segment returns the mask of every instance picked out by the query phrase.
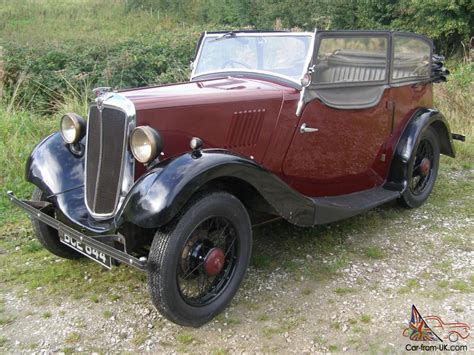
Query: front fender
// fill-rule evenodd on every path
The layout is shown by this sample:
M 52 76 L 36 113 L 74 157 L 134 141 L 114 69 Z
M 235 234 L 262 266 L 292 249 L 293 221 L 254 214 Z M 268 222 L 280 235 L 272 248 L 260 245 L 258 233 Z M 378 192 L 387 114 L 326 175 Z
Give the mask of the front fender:
M 427 127 L 433 127 L 438 134 L 440 146 L 440 152 L 451 157 L 455 157 L 455 152 L 449 124 L 443 115 L 439 111 L 428 109 L 420 109 L 414 113 L 402 134 L 399 140 L 391 161 L 390 170 L 387 180 L 386 187 L 394 190 L 404 191 L 407 185 L 408 163 L 415 147 L 419 136 Z
M 85 139 L 81 140 L 78 145 L 79 150 L 75 152 L 71 151 L 71 147 L 64 142 L 59 132 L 56 132 L 47 137 L 36 146 L 29 157 L 26 166 L 26 180 L 35 185 L 44 192 L 57 211 L 60 211 L 62 216 L 82 228 L 86 228 L 95 233 L 111 229 L 110 225 L 104 226 L 98 225 L 94 227 L 91 223 L 84 202 L 84 163 Z
M 157 228 L 170 222 L 185 205 L 196 191 L 207 184 L 218 178 L 229 177 L 240 179 L 254 187 L 273 208 L 283 217 L 298 225 L 313 225 L 315 209 L 311 200 L 291 188 L 276 176 L 254 162 L 224 150 L 205 150 L 199 153 L 186 153 L 170 161 L 164 162 L 137 181 L 129 193 L 121 211 L 121 223 L 129 222 L 144 228 Z
M 56 132 L 45 138 L 34 148 L 27 161 L 25 175 L 25 179 L 38 187 L 49 196 L 54 195 L 80 187 L 84 185 L 84 154 L 76 154 L 72 153 L 68 145 L 63 140 L 59 132 Z M 79 143 L 82 147 L 82 152 L 84 151 L 84 147 L 83 143 Z

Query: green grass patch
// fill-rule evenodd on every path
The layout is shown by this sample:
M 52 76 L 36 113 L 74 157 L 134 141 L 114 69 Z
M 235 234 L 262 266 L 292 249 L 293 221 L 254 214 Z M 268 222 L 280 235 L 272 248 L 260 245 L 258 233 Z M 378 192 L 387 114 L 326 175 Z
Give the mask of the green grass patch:
M 258 315 L 256 319 L 259 321 L 263 321 L 261 322 L 268 321 L 270 319 L 268 315 L 263 313 L 259 315 Z
M 135 333 L 131 341 L 135 346 L 140 346 L 144 344 L 148 337 L 147 333 L 144 331 L 137 331 L 139 332 Z
M 414 292 L 419 289 L 420 285 L 418 280 L 416 279 L 409 279 L 403 287 L 399 288 L 397 292 L 400 294 L 405 294 L 410 292 Z
M 378 247 L 374 246 L 370 246 L 363 249 L 363 253 L 366 258 L 371 259 L 376 259 L 374 260 L 382 259 L 384 256 L 384 254 L 382 250 Z
M 11 316 L 2 316 L 4 315 L 0 316 L 0 326 L 2 326 L 10 324 L 14 322 L 15 318 Z
M 449 281 L 447 280 L 441 280 L 436 283 L 438 287 L 443 288 L 447 288 L 449 285 Z
M 463 293 L 467 293 L 471 291 L 471 289 L 469 285 L 466 281 L 462 280 L 456 280 L 451 282 L 451 288 L 458 291 Z
M 71 332 L 65 337 L 64 342 L 67 344 L 74 344 L 78 342 L 81 338 L 80 334 L 76 332 Z
M 339 295 L 344 295 L 356 292 L 357 290 L 355 288 L 345 287 L 339 287 L 335 289 L 334 292 Z
M 176 337 L 176 341 L 181 344 L 186 345 L 192 344 L 194 341 L 195 343 L 199 340 L 196 337 L 190 334 L 186 333 L 181 333 L 183 334 L 178 334 Z
M 23 247 L 23 251 L 27 253 L 34 253 L 39 251 L 43 249 L 43 247 L 39 242 L 35 240 L 31 240 L 31 241 L 26 242 Z
M 4 336 L 0 335 L 0 346 L 3 346 L 7 344 L 8 342 L 8 338 Z

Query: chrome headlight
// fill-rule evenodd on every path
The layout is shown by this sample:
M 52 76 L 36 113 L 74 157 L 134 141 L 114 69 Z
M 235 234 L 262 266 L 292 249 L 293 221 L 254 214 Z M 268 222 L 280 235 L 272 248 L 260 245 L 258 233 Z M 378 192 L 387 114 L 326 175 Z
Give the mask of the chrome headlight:
M 132 153 L 136 160 L 140 162 L 145 164 L 150 162 L 156 158 L 161 152 L 162 148 L 162 141 L 161 137 L 157 131 L 152 128 L 148 126 L 141 126 L 135 128 L 132 132 L 130 138 L 130 146 Z
M 63 139 L 66 143 L 70 144 L 74 144 L 81 140 L 84 137 L 86 129 L 84 128 L 86 127 L 85 120 L 80 116 L 74 113 L 67 113 L 61 118 L 60 125 L 60 132 Z

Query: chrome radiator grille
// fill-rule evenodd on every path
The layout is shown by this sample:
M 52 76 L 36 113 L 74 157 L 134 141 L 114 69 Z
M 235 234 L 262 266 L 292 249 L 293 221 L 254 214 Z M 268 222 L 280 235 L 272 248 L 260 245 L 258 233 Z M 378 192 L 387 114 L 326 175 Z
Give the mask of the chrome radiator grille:
M 126 153 L 127 155 L 127 143 L 129 124 L 127 115 L 121 110 L 109 107 L 104 107 L 101 112 L 96 106 L 91 106 L 89 113 L 87 133 L 86 162 L 85 173 L 85 195 L 86 205 L 91 213 L 95 217 L 110 217 L 115 213 L 119 200 L 122 188 L 122 181 L 125 168 L 123 164 L 127 164 Z

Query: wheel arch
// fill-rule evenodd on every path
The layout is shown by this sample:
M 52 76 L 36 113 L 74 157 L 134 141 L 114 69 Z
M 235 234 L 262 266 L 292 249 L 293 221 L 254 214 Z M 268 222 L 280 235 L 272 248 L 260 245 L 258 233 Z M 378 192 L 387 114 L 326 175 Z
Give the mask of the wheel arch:
M 238 177 L 232 176 L 223 176 L 209 181 L 199 188 L 193 195 L 207 191 L 214 191 L 216 190 L 228 192 L 240 200 L 246 208 L 251 218 L 252 222 L 254 222 L 258 219 L 259 214 L 278 215 L 278 213 L 275 209 L 264 197 L 257 188 L 247 181 Z
M 435 131 L 438 137 L 440 146 L 440 153 L 455 158 L 455 150 L 449 125 L 445 117 L 437 110 L 423 108 L 416 111 L 409 120 L 404 130 L 400 136 L 392 157 L 390 167 L 385 186 L 386 188 L 403 192 L 407 186 L 408 172 L 408 163 L 421 133 L 428 127 L 432 127 Z
M 291 188 L 276 176 L 253 161 L 224 150 L 213 150 L 203 150 L 200 154 L 188 153 L 184 154 L 171 161 L 165 162 L 138 180 L 128 195 L 120 212 L 121 217 L 119 223 L 129 222 L 144 228 L 157 228 L 165 225 L 172 220 L 192 197 L 197 193 L 207 189 L 219 189 L 230 192 L 242 201 L 247 208 L 261 210 L 266 213 L 276 214 L 298 225 L 313 225 L 315 209 L 312 201 Z

